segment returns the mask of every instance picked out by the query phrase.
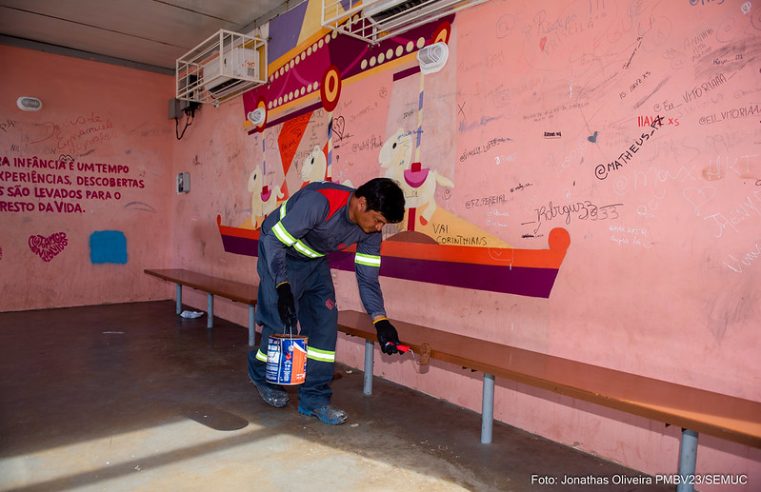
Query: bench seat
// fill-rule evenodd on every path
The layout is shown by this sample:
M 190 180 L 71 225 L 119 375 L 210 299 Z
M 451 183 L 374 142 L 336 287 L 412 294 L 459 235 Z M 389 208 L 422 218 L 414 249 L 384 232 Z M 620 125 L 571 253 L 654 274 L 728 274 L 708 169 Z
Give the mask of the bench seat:
M 208 299 L 207 328 L 213 328 L 213 299 L 215 295 L 248 305 L 249 313 L 248 327 L 249 333 L 249 345 L 254 346 L 255 327 L 254 322 L 254 310 L 257 300 L 258 286 L 211 276 L 184 269 L 144 269 L 145 273 L 176 284 L 176 311 L 179 315 L 182 310 L 182 286 L 187 286 L 207 293 Z
M 402 342 L 411 346 L 413 351 L 421 356 L 421 364 L 430 358 L 484 372 L 484 380 L 481 442 L 491 443 L 494 377 L 500 377 L 680 427 L 683 429 L 680 451 L 680 474 L 694 474 L 698 431 L 753 447 L 761 447 L 761 403 L 679 384 L 655 379 L 465 336 L 400 321 L 392 320 Z M 365 394 L 371 394 L 373 343 L 376 339 L 376 333 L 368 314 L 357 311 L 340 311 L 338 319 L 339 331 L 365 339 Z

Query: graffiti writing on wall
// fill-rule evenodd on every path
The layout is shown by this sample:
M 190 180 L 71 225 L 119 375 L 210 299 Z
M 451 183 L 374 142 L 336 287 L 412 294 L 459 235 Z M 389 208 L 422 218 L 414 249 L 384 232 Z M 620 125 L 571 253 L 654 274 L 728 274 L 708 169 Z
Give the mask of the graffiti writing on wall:
M 534 221 L 524 222 L 521 225 L 537 224 L 532 233 L 536 234 L 545 222 L 550 222 L 558 218 L 563 218 L 565 224 L 570 226 L 572 218 L 580 220 L 600 221 L 605 220 L 614 220 L 619 218 L 618 207 L 622 207 L 624 203 L 617 203 L 598 206 L 589 200 L 574 202 L 561 205 L 555 204 L 550 200 L 547 205 L 542 205 L 535 209 L 536 216 Z
M 595 175 L 598 179 L 603 180 L 607 178 L 610 172 L 615 172 L 634 159 L 636 154 L 640 149 L 655 133 L 658 129 L 664 126 L 663 117 L 659 115 L 653 121 L 650 126 L 652 131 L 642 133 L 630 146 L 621 153 L 617 159 L 607 164 L 600 164 L 595 167 Z
M 741 254 L 739 257 L 731 254 L 726 256 L 728 261 L 725 261 L 725 265 L 732 271 L 736 273 L 743 273 L 744 269 L 751 266 L 757 260 L 761 257 L 761 243 L 757 242 L 751 250 Z
M 11 150 L 20 153 L 58 154 L 64 153 L 82 156 L 87 155 L 111 141 L 114 137 L 114 126 L 111 119 L 91 111 L 90 113 L 77 115 L 64 121 L 25 122 L 8 119 L 0 124 L 0 131 L 8 133 L 13 131 L 18 132 L 18 141 L 11 145 Z

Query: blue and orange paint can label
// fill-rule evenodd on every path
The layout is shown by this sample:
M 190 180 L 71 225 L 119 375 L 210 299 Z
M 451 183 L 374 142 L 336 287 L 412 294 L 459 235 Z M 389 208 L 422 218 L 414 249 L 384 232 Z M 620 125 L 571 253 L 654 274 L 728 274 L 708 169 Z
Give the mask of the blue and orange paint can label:
M 307 337 L 303 336 L 283 334 L 276 334 L 269 336 L 265 376 L 268 383 L 283 385 L 296 385 L 304 383 L 306 374 L 307 348 Z

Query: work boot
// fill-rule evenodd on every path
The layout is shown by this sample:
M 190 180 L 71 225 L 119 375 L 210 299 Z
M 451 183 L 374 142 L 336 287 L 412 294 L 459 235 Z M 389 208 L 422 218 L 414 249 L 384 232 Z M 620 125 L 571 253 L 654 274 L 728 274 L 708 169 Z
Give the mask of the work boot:
M 323 423 L 329 425 L 339 425 L 344 423 L 348 418 L 347 414 L 342 410 L 333 408 L 327 405 L 314 409 L 307 409 L 299 404 L 298 408 L 298 412 L 303 415 L 316 417 Z
M 276 408 L 280 408 L 284 407 L 288 404 L 289 398 L 288 393 L 281 388 L 267 383 L 258 383 L 252 379 L 249 378 L 257 389 L 260 396 L 267 404 Z

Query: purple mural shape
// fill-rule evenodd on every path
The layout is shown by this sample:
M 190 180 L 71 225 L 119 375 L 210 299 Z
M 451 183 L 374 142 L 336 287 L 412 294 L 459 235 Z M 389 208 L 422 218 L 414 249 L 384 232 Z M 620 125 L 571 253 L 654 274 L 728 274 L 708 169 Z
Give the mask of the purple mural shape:
M 301 4 L 283 14 L 279 15 L 270 21 L 269 32 L 273 34 L 268 42 L 268 60 L 275 60 L 281 57 L 285 53 L 294 48 L 299 39 L 307 8 L 309 2 L 302 2 Z

